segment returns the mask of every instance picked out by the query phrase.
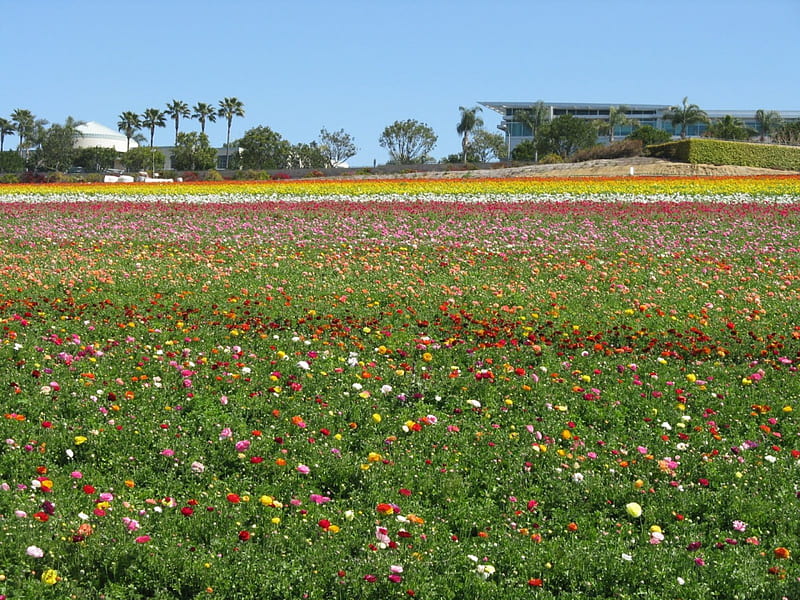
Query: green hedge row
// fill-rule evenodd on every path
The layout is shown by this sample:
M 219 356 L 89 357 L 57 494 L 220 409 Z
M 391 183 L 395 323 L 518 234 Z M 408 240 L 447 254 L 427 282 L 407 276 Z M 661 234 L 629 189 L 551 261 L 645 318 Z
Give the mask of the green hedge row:
M 800 148 L 791 146 L 772 145 L 697 138 L 693 138 L 646 147 L 651 156 L 695 164 L 734 165 L 789 170 L 800 170 Z

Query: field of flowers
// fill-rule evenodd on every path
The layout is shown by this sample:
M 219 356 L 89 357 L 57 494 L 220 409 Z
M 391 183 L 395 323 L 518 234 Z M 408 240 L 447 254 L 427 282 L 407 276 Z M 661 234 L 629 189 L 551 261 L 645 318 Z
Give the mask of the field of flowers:
M 800 427 L 800 177 L 732 179 L 309 181 L 264 183 L 0 186 L 0 374 L 0 598 L 182 599 L 391 598 L 800 598 Z

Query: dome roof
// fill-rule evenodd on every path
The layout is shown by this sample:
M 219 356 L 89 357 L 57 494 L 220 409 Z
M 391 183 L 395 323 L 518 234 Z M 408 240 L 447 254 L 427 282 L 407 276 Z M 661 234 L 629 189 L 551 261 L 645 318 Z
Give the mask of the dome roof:
M 128 142 L 126 137 L 121 133 L 113 130 L 101 124 L 91 121 L 81 125 L 77 126 L 77 130 L 82 134 L 75 143 L 75 147 L 80 148 L 91 148 L 96 147 L 113 148 L 120 152 L 125 152 L 128 147 Z M 130 140 L 130 148 L 135 148 L 139 145 L 134 140 Z

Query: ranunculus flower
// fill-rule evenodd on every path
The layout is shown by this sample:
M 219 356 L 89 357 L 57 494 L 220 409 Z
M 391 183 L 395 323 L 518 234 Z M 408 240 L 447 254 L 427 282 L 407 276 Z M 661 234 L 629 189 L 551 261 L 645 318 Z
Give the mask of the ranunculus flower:
M 637 502 L 631 502 L 625 505 L 625 509 L 628 515 L 634 518 L 638 518 L 642 515 L 643 509 Z
M 42 558 L 44 555 L 44 551 L 37 546 L 32 545 L 26 548 L 26 554 L 34 558 Z
M 296 467 L 297 472 L 302 473 L 300 474 L 306 475 L 310 473 L 310 468 L 303 464 L 301 464 Z

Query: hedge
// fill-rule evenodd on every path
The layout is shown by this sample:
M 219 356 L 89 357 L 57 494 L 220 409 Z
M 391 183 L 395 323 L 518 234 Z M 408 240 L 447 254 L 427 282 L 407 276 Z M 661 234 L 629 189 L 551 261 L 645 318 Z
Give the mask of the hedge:
M 800 147 L 750 143 L 698 138 L 692 138 L 646 147 L 651 156 L 696 164 L 734 165 L 789 170 L 800 170 Z

